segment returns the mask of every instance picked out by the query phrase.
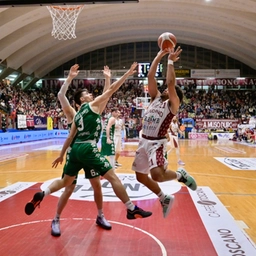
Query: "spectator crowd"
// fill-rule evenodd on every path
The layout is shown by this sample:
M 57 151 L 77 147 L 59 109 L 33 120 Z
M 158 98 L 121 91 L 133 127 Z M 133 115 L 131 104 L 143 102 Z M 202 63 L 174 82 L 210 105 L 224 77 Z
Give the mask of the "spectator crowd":
M 210 87 L 209 90 L 202 90 L 192 87 L 186 86 L 182 88 L 184 92 L 184 101 L 180 109 L 178 116 L 179 120 L 184 118 L 219 119 L 238 119 L 240 123 L 247 124 L 251 116 L 256 116 L 256 90 L 247 91 L 245 90 L 216 90 Z M 54 129 L 67 129 L 66 120 L 57 98 L 58 88 L 41 88 L 31 89 L 24 91 L 19 87 L 15 87 L 2 81 L 0 84 L 0 110 L 7 120 L 7 127 L 16 128 L 16 122 L 17 114 L 21 114 L 29 116 L 52 117 Z M 116 107 L 120 110 L 126 129 L 126 133 L 128 137 L 137 137 L 141 128 L 141 121 L 142 109 L 136 109 L 136 98 L 145 96 L 143 84 L 135 84 L 128 80 L 113 96 L 110 100 L 104 113 L 104 117 L 108 116 L 112 108 Z M 93 83 L 88 85 L 88 89 L 96 96 L 102 93 L 103 87 Z M 74 86 L 70 86 L 66 96 L 73 105 L 73 96 L 76 89 Z

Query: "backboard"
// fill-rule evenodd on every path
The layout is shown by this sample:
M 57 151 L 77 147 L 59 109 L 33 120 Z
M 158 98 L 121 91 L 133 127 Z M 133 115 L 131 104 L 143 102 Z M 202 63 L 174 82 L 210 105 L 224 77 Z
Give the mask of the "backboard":
M 123 0 L 125 1 L 119 0 L 93 0 L 95 1 L 89 0 L 73 0 L 75 1 L 70 0 L 66 1 L 56 0 L 23 0 L 25 1 L 19 0 L 0 0 L 0 7 L 10 7 L 36 5 L 42 6 L 57 5 L 70 5 L 89 4 L 107 4 L 133 3 L 137 3 L 140 1 L 136 0 Z

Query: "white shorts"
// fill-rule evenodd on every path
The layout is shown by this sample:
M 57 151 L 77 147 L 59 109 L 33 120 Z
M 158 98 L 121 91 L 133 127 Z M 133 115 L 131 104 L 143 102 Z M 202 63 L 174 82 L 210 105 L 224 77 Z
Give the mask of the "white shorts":
M 114 134 L 114 138 L 115 150 L 117 152 L 121 152 L 122 146 L 122 136 L 117 135 L 115 136 Z
M 172 148 L 179 148 L 178 137 L 178 136 L 173 135 L 170 133 L 169 132 L 170 142 L 169 140 L 168 145 Z
M 155 167 L 162 166 L 166 169 L 168 165 L 167 159 L 165 157 L 167 139 L 153 140 L 148 140 L 140 137 L 138 149 L 137 148 L 136 153 L 134 161 L 132 165 L 132 170 L 138 172 L 138 173 L 149 174 L 151 169 Z

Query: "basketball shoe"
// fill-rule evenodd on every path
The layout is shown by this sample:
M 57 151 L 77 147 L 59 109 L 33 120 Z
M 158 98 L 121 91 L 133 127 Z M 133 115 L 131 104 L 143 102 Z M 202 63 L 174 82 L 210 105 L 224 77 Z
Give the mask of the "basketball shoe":
M 152 212 L 146 211 L 145 211 L 142 209 L 136 206 L 135 207 L 133 211 L 128 209 L 127 210 L 127 219 L 131 219 L 144 218 L 148 217 L 152 215 Z
M 186 164 L 181 160 L 179 160 L 178 163 L 178 165 L 180 165 L 184 166 Z
M 37 206 L 38 208 L 40 204 L 44 197 L 44 192 L 42 191 L 43 192 L 38 192 L 34 194 L 34 196 L 32 200 L 26 204 L 25 208 L 25 212 L 27 215 L 31 215 L 34 211 Z
M 51 228 L 51 235 L 57 237 L 61 235 L 60 226 L 60 221 L 58 217 L 57 219 L 53 219 L 52 221 Z
M 181 174 L 181 178 L 179 179 L 178 180 L 178 181 L 183 183 L 191 189 L 191 190 L 195 191 L 197 189 L 197 185 L 195 180 L 183 167 L 179 167 L 181 168 L 178 168 L 177 172 Z
M 115 164 L 116 167 L 122 166 L 122 164 L 121 164 L 116 161 Z
M 163 201 L 160 200 L 161 205 L 162 207 L 163 213 L 163 217 L 166 218 L 169 214 L 174 201 L 174 196 L 172 195 L 165 195 L 164 199 L 163 200 Z
M 97 216 L 96 223 L 98 225 L 104 229 L 109 230 L 111 230 L 112 227 L 110 223 L 105 219 L 104 215 L 100 215 L 102 216 Z

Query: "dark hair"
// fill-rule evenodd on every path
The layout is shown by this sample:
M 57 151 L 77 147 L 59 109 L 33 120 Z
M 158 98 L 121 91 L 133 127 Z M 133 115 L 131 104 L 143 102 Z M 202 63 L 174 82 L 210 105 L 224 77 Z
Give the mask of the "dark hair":
M 115 107 L 111 109 L 111 112 L 115 112 L 118 111 L 118 108 Z
M 76 104 L 80 106 L 81 104 L 81 100 L 80 100 L 82 92 L 88 92 L 88 90 L 86 89 L 79 89 L 79 90 L 75 92 L 74 96 L 74 100 Z
M 184 95 L 183 94 L 183 93 L 180 87 L 176 85 L 175 87 L 177 95 L 178 95 L 180 102 L 180 104 L 182 104 Z

